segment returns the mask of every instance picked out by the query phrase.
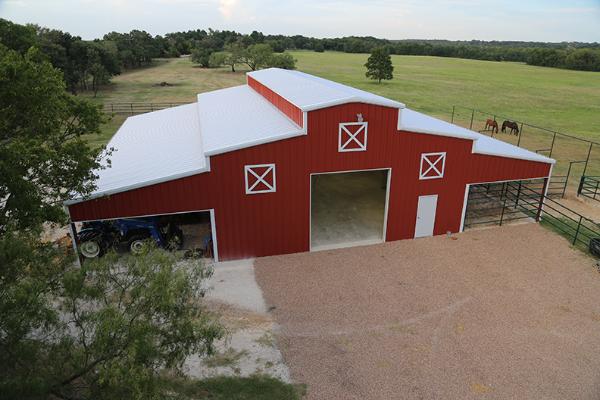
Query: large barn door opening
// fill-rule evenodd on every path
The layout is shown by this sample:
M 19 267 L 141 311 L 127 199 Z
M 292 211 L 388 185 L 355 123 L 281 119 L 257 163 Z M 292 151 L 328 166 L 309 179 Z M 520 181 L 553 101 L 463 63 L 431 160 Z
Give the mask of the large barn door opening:
M 180 252 L 186 257 L 210 259 L 218 260 L 213 212 L 208 210 L 167 214 L 149 215 L 115 219 L 88 221 L 74 223 L 72 228 L 76 238 L 76 251 L 80 256 L 81 260 L 100 257 L 110 251 L 115 251 L 120 254 L 141 252 L 146 245 L 153 242 L 159 247 L 171 251 Z
M 311 177 L 311 250 L 320 250 L 378 243 L 385 239 L 385 233 L 386 205 L 388 196 L 389 180 L 389 169 L 350 172 L 314 174 Z

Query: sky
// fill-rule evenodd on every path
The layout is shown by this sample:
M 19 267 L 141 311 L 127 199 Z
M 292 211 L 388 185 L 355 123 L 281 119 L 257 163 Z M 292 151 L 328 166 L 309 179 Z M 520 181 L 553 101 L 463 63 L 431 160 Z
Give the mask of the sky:
M 235 30 L 246 34 L 256 29 L 266 34 L 302 35 L 315 37 L 370 36 L 391 39 L 512 40 L 561 42 L 566 41 L 600 42 L 600 0 L 337 0 L 0 0 L 0 17 L 18 23 L 32 23 L 69 32 L 85 39 L 98 38 L 111 31 L 125 32 L 134 29 L 143 29 L 154 35 L 196 29 Z

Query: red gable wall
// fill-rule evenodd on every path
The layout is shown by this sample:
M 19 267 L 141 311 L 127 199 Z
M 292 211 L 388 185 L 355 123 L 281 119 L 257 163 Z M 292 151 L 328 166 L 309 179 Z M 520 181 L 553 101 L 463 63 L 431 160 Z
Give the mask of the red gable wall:
M 434 234 L 459 231 L 466 184 L 545 177 L 549 174 L 550 164 L 490 156 L 471 154 L 472 140 L 396 131 L 398 109 L 358 103 L 353 103 L 308 112 L 308 135 L 261 145 L 211 157 L 211 172 L 175 180 L 69 206 L 73 221 L 88 220 L 200 210 L 215 208 L 218 250 L 221 260 L 309 251 L 310 233 L 310 173 L 382 168 L 392 168 L 387 225 L 387 241 L 412 238 L 414 234 L 418 195 L 439 194 Z M 338 123 L 355 121 L 359 112 L 368 123 L 368 149 L 363 152 L 338 153 Z M 277 193 L 245 195 L 244 165 L 276 163 Z M 425 152 L 447 152 L 445 172 L 443 179 L 419 180 L 420 155 Z

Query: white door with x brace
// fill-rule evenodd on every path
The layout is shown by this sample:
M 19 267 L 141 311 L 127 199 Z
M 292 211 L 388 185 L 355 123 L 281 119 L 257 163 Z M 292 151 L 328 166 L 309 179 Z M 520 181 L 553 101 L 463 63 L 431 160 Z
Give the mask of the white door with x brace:
M 427 195 L 423 196 L 419 196 L 415 230 L 415 238 L 432 236 L 434 229 L 436 212 L 438 195 Z

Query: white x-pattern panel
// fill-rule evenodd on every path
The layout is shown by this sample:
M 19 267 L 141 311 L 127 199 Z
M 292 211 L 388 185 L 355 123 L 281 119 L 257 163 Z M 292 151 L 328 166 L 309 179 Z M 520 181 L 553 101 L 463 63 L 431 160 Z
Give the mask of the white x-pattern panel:
M 338 151 L 342 152 L 363 151 L 367 151 L 367 138 L 368 122 L 348 122 L 348 123 L 339 123 L 339 130 Z
M 246 194 L 255 194 L 276 192 L 276 173 L 275 164 L 260 164 L 256 165 L 245 165 L 245 182 Z
M 421 157 L 420 170 L 420 180 L 435 179 L 442 178 L 444 175 L 446 152 L 437 152 L 435 153 L 422 153 Z

